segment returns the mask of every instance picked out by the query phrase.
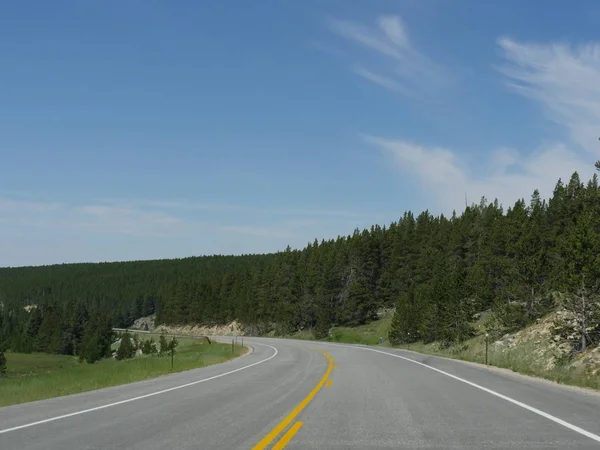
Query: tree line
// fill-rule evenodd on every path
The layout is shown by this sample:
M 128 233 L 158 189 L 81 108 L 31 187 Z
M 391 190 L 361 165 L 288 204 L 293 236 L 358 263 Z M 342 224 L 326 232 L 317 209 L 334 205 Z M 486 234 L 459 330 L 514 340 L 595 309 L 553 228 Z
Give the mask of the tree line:
M 10 350 L 23 353 L 38 352 L 79 356 L 79 360 L 92 363 L 111 355 L 111 346 L 114 340 L 114 336 L 111 315 L 96 307 L 90 306 L 82 301 L 67 301 L 63 303 L 56 301 L 49 301 L 35 306 L 30 305 L 26 308 L 19 307 L 11 308 L 4 306 L 0 319 L 0 351 Z
M 409 211 L 388 226 L 376 226 L 331 240 L 315 240 L 299 251 L 288 248 L 275 254 L 231 256 L 220 255 L 167 260 L 90 264 L 78 264 L 0 269 L 0 345 L 11 350 L 77 354 L 90 361 L 102 353 L 109 326 L 129 327 L 137 317 L 155 314 L 157 323 L 214 325 L 239 320 L 250 334 L 284 334 L 310 328 L 318 339 L 327 335 L 332 326 L 356 326 L 374 320 L 380 308 L 396 307 L 389 339 L 395 343 L 419 340 L 449 343 L 462 341 L 473 335 L 472 320 L 480 311 L 493 311 L 489 329 L 501 333 L 521 328 L 547 313 L 566 298 L 580 298 L 583 291 L 588 298 L 588 308 L 580 318 L 584 323 L 582 345 L 599 340 L 600 332 L 594 318 L 600 268 L 600 192 L 596 175 L 585 184 L 575 172 L 566 184 L 559 179 L 549 200 L 543 200 L 537 190 L 526 200 L 522 198 L 506 209 L 496 201 L 482 200 L 466 208 L 462 214 L 434 215 L 427 210 L 416 215 Z M 97 348 L 88 359 L 87 347 Z

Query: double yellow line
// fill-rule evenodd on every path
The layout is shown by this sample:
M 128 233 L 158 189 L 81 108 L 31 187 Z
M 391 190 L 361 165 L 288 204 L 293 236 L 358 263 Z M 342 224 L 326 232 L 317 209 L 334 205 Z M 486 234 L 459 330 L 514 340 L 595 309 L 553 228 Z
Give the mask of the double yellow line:
M 328 367 L 323 377 L 312 391 L 268 434 L 258 443 L 251 450 L 264 450 L 295 418 L 310 402 L 321 389 L 326 382 L 330 375 L 334 365 L 333 360 L 329 354 L 323 351 L 322 352 L 329 362 Z M 290 428 L 274 446 L 272 450 L 282 450 L 289 442 L 302 426 L 303 422 L 298 421 Z

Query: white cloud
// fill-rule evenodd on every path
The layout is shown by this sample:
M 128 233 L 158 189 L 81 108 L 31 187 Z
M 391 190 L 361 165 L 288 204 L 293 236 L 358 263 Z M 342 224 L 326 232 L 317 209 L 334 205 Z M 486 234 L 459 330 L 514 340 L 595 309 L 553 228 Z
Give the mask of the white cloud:
M 597 139 L 600 134 L 600 43 L 596 42 L 578 46 L 563 44 L 532 44 L 520 43 L 510 39 L 504 38 L 498 40 L 499 46 L 503 49 L 506 63 L 500 70 L 508 79 L 510 87 L 516 92 L 539 103 L 548 118 L 567 128 L 574 143 L 596 155 L 600 155 L 600 144 Z
M 543 197 L 549 197 L 559 178 L 566 179 L 577 169 L 582 176 L 591 175 L 592 167 L 562 144 L 541 148 L 532 155 L 524 155 L 514 151 L 502 150 L 491 155 L 490 162 L 490 169 L 486 171 L 472 171 L 452 150 L 435 147 L 427 147 L 408 142 L 371 137 L 367 137 L 367 141 L 382 149 L 401 172 L 416 176 L 420 184 L 420 190 L 426 192 L 435 202 L 438 209 L 446 213 L 463 210 L 465 193 L 470 203 L 478 203 L 483 195 L 491 202 L 496 198 L 506 207 L 510 206 L 519 198 L 527 199 L 535 189 L 539 189 Z M 500 160 L 503 164 L 492 164 Z M 587 167 L 587 171 L 580 170 Z
M 398 91 L 408 94 L 416 87 L 423 86 L 428 88 L 445 86 L 450 78 L 447 70 L 416 49 L 410 40 L 405 25 L 399 16 L 380 16 L 377 21 L 375 26 L 370 27 L 350 21 L 334 21 L 330 23 L 330 30 L 349 41 L 370 52 L 361 59 L 366 62 L 352 64 L 352 69 L 354 73 L 388 90 Z

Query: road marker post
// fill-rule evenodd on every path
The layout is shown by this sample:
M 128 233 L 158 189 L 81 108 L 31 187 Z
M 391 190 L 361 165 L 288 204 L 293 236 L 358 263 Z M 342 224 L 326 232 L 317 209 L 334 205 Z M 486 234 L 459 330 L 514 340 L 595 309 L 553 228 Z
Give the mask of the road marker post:
M 485 364 L 488 365 L 488 338 L 489 334 L 486 332 L 485 339 Z

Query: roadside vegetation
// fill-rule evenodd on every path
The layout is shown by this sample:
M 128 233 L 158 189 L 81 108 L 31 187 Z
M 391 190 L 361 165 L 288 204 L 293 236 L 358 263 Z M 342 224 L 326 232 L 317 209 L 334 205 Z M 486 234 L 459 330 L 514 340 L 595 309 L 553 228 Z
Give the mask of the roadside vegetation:
M 583 353 L 571 356 L 570 352 L 571 346 L 562 342 L 557 332 L 557 324 L 564 323 L 560 313 L 552 312 L 529 326 L 516 332 L 507 334 L 497 339 L 492 336 L 486 326 L 493 318 L 490 311 L 479 314 L 476 320 L 470 324 L 475 333 L 475 337 L 453 344 L 442 343 L 437 341 L 426 343 L 422 341 L 415 341 L 392 345 L 387 338 L 391 328 L 394 311 L 381 314 L 381 319 L 359 327 L 333 327 L 330 331 L 330 337 L 319 339 L 323 341 L 380 346 L 404 349 L 424 354 L 439 356 L 482 364 L 486 364 L 486 331 L 488 335 L 488 362 L 490 366 L 502 368 L 526 375 L 547 379 L 558 383 L 600 390 L 600 347 L 590 347 Z M 296 339 L 315 340 L 315 336 L 312 330 L 303 330 L 284 337 Z
M 562 384 L 589 388 L 600 390 L 600 353 L 592 349 L 573 357 L 566 358 L 558 352 L 551 348 L 551 342 L 533 338 L 512 347 L 507 347 L 502 340 L 488 344 L 488 365 L 508 369 L 514 372 L 550 380 Z M 425 344 L 421 341 L 402 345 L 401 348 L 421 353 L 485 364 L 485 336 L 478 336 L 460 344 L 446 347 L 436 343 Z M 537 325 L 530 327 L 535 330 Z
M 162 358 L 158 353 L 147 356 L 141 356 L 120 360 L 113 358 L 104 359 L 94 364 L 82 362 L 76 357 L 65 355 L 55 355 L 40 353 L 31 353 L 27 354 L 6 352 L 7 370 L 0 382 L 0 406 L 3 406 L 76 393 L 148 379 L 171 373 L 171 360 L 169 351 Z M 210 344 L 203 340 L 182 338 L 178 340 L 177 351 L 174 355 L 173 373 L 206 366 L 223 362 L 243 354 L 247 349 L 239 345 L 235 346 L 233 352 L 231 344 L 214 343 Z

